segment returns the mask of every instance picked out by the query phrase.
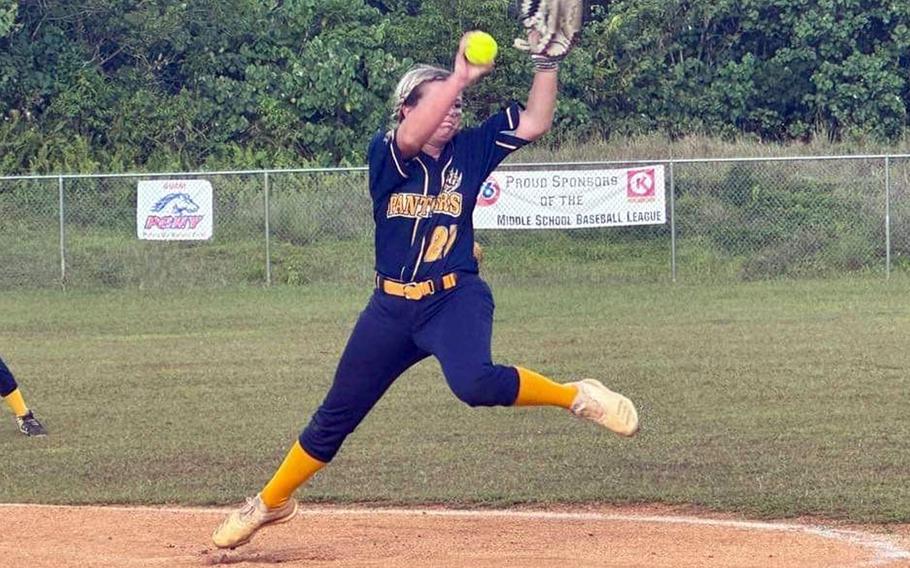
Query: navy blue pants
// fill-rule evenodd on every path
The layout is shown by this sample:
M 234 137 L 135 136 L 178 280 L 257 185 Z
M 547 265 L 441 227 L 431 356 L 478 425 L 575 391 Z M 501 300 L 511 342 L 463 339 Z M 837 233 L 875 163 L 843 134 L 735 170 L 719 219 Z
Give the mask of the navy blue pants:
M 510 406 L 517 398 L 519 382 L 517 370 L 513 367 L 493 364 L 491 356 L 491 346 L 494 303 L 489 286 L 477 275 L 459 273 L 457 287 L 415 301 L 388 295 L 377 289 L 358 319 L 337 368 L 333 384 L 323 402 L 299 437 L 300 445 L 313 457 L 324 462 L 331 461 L 346 438 L 358 425 L 396 379 L 411 366 L 430 355 L 439 360 L 448 385 L 457 397 L 470 406 Z
M 7 396 L 18 388 L 18 386 L 11 372 L 1 358 L 0 361 L 0 399 Z

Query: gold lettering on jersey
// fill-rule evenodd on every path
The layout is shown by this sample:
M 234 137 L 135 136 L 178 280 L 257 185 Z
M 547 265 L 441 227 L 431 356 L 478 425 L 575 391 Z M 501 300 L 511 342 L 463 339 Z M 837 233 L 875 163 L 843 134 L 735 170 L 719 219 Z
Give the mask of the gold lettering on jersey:
M 387 212 L 387 218 L 397 217 L 418 218 L 427 218 L 436 213 L 457 217 L 462 213 L 462 195 L 458 193 L 444 193 L 437 196 L 406 193 L 395 193 L 390 196 Z

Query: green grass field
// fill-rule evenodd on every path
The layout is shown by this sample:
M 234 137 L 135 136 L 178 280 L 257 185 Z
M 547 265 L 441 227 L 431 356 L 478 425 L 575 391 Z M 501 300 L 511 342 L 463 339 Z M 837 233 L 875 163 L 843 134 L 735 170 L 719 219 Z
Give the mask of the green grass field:
M 492 278 L 497 301 L 494 354 L 499 362 L 529 366 L 563 381 L 586 376 L 598 377 L 639 402 L 643 432 L 633 440 L 618 439 L 557 409 L 469 409 L 448 392 L 436 361 L 425 361 L 401 377 L 328 468 L 300 492 L 305 500 L 502 505 L 527 502 L 657 502 L 694 505 L 767 517 L 812 514 L 862 521 L 910 521 L 910 421 L 908 417 L 910 278 L 898 274 L 887 282 L 882 277 L 699 285 L 660 283 L 551 283 Z M 365 287 L 311 286 L 166 291 L 13 291 L 0 294 L 0 352 L 14 370 L 28 400 L 52 432 L 47 440 L 19 437 L 9 412 L 0 417 L 0 502 L 227 504 L 256 491 L 269 476 L 325 393 L 347 335 L 369 292 Z

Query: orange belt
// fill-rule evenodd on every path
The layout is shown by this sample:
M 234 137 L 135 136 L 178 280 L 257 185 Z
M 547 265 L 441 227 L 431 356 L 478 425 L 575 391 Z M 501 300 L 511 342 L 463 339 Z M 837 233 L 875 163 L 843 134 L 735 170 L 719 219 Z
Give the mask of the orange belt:
M 376 276 L 376 283 L 377 287 L 387 294 L 415 301 L 434 294 L 438 289 L 447 290 L 455 287 L 457 283 L 457 274 L 453 272 L 445 275 L 440 279 L 435 281 L 431 279 L 419 282 L 412 282 L 404 283 L 390 280 L 379 275 Z

